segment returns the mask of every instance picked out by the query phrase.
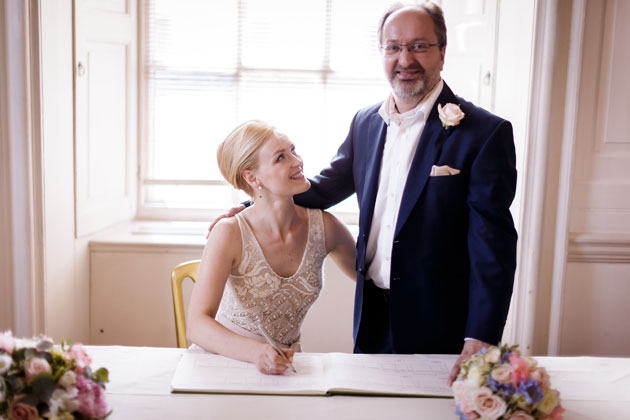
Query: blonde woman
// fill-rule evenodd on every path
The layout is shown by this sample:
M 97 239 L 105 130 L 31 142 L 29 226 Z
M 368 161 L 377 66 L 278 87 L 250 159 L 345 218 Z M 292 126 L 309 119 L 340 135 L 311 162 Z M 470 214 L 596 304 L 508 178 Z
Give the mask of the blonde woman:
M 310 184 L 302 172 L 303 162 L 288 137 L 262 121 L 249 121 L 235 128 L 218 148 L 217 157 L 221 173 L 230 184 L 250 195 L 255 204 L 233 217 L 223 219 L 212 229 L 205 247 L 197 281 L 189 304 L 187 336 L 190 341 L 209 351 L 256 364 L 259 371 L 268 374 L 281 374 L 287 369 L 295 351 L 300 351 L 300 330 L 303 319 L 322 289 L 322 263 L 328 253 L 348 277 L 355 278 L 355 241 L 343 224 L 332 215 L 321 210 L 309 209 L 294 204 L 293 196 L 309 189 Z M 283 359 L 263 338 L 263 330 L 283 349 L 288 360 Z

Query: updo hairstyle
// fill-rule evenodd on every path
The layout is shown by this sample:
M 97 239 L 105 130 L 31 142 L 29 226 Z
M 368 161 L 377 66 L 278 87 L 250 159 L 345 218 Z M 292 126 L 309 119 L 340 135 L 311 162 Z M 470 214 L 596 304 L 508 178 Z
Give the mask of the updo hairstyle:
M 254 170 L 258 167 L 257 154 L 258 150 L 262 147 L 275 131 L 274 127 L 262 121 L 254 120 L 250 120 L 241 124 L 234 129 L 219 146 L 217 150 L 217 158 L 219 169 L 226 181 L 236 188 L 245 192 L 253 198 L 254 193 L 252 187 L 246 182 L 242 175 L 245 170 Z

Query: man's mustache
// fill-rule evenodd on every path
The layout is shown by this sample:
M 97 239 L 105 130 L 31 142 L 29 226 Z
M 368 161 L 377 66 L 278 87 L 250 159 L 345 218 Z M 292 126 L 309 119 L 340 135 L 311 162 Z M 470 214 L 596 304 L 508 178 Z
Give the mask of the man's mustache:
M 426 71 L 425 70 L 423 67 L 419 66 L 407 67 L 408 68 L 397 66 L 396 66 L 394 70 L 395 71 L 400 71 L 404 72 L 413 71 L 417 71 L 424 75 Z

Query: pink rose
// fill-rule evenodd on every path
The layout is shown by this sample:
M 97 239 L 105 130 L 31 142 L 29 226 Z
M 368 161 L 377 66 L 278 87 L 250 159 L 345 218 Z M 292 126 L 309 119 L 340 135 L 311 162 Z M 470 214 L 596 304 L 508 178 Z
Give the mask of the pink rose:
M 81 375 L 77 375 L 76 387 L 79 394 L 74 398 L 79 404 L 78 412 L 86 417 L 101 418 L 105 416 L 107 409 L 103 389 L 96 383 L 88 379 Z
M 513 413 L 506 419 L 509 420 L 536 420 L 531 415 L 523 411 L 517 411 Z
M 12 331 L 4 331 L 6 332 L 0 333 L 0 349 L 4 349 L 7 353 L 11 354 L 15 345 L 15 341 L 12 335 Z
M 476 412 L 482 417 L 494 420 L 498 418 L 504 414 L 507 408 L 507 405 L 503 399 L 493 394 L 493 391 L 487 387 L 482 387 L 472 392 L 472 402 Z
M 43 373 L 51 373 L 51 368 L 49 364 L 45 359 L 38 357 L 32 357 L 26 361 L 24 366 L 25 374 L 27 381 L 30 382 L 34 376 Z
M 497 365 L 491 372 L 491 377 L 496 381 L 500 383 L 505 384 L 510 383 L 512 379 L 512 369 L 510 365 L 504 364 L 502 365 Z
M 542 387 L 540 388 L 545 387 L 549 385 L 549 376 L 545 368 L 541 367 L 539 367 L 532 371 L 530 375 L 531 379 L 535 380 Z
M 460 410 L 465 413 L 473 412 L 473 407 L 471 401 L 471 393 L 472 389 L 465 381 L 458 380 L 453 383 L 452 388 L 456 402 L 460 404 Z
M 35 420 L 39 419 L 38 411 L 37 411 L 36 407 L 20 402 L 21 398 L 16 400 L 9 406 L 9 418 L 13 420 Z
M 516 389 L 520 383 L 528 377 L 529 364 L 528 361 L 523 358 L 516 356 L 512 355 L 509 359 L 511 365 L 512 373 L 512 384 Z
M 446 128 L 458 125 L 460 121 L 464 118 L 465 114 L 463 113 L 458 105 L 451 103 L 447 103 L 443 108 L 440 103 L 438 106 L 438 114 L 443 126 Z
M 71 359 L 75 361 L 77 367 L 76 371 L 80 374 L 84 371 L 85 367 L 89 366 L 92 361 L 81 344 L 78 343 L 71 346 L 66 355 Z

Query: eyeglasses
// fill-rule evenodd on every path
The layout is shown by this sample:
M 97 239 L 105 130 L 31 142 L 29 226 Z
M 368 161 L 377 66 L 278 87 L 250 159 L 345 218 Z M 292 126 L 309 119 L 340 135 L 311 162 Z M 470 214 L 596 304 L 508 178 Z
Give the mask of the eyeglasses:
M 435 46 L 439 46 L 442 44 L 436 43 L 413 43 L 411 44 L 391 44 L 381 45 L 380 47 L 383 52 L 386 56 L 395 56 L 401 53 L 402 49 L 406 48 L 409 53 L 416 54 L 422 54 L 428 52 L 429 49 Z

